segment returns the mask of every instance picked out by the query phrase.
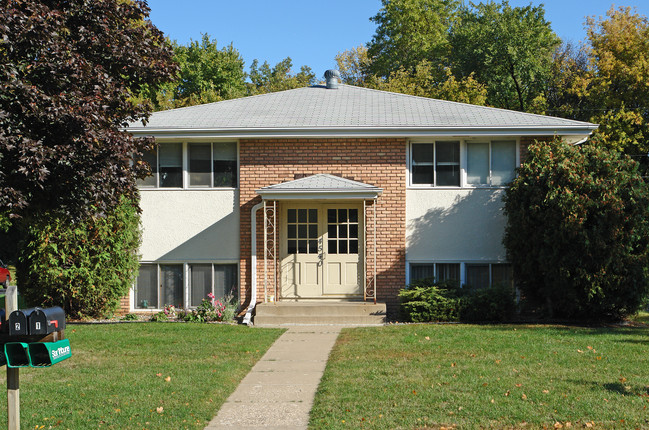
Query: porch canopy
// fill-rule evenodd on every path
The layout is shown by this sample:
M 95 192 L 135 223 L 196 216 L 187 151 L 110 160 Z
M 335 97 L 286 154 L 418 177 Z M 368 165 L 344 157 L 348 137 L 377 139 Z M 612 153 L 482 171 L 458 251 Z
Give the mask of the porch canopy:
M 265 200 L 315 200 L 328 199 L 345 200 L 349 199 L 364 200 L 373 200 L 377 198 L 381 195 L 383 190 L 378 187 L 360 182 L 328 174 L 316 174 L 302 178 L 261 188 L 256 192 Z

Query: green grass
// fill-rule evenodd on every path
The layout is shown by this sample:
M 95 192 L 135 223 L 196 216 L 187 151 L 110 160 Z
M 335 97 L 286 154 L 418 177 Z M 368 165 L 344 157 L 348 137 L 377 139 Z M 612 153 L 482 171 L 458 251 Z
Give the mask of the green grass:
M 631 321 L 638 323 L 647 324 L 649 325 L 649 312 L 645 311 L 639 311 L 637 314 L 631 317 Z
M 282 331 L 218 324 L 135 323 L 102 325 L 67 325 L 66 334 L 71 343 L 73 357 L 47 369 L 20 368 L 21 428 L 28 429 L 202 429 L 212 418 L 229 395 Z M 6 401 L 0 401 L 0 428 L 6 424 Z M 6 387 L 6 372 L 2 372 L 2 385 Z
M 333 350 L 317 393 L 309 427 L 313 429 L 399 429 L 453 427 L 464 428 L 554 428 L 557 422 L 565 428 L 649 428 L 649 327 L 603 328 L 587 328 L 554 326 L 429 325 L 404 325 L 375 328 L 344 329 Z

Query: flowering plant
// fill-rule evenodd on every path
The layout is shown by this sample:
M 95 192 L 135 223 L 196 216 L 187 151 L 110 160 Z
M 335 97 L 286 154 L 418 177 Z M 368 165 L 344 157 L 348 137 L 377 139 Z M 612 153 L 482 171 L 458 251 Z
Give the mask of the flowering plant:
M 163 309 L 164 314 L 170 319 L 175 319 L 176 317 L 176 310 L 174 306 L 175 305 L 165 305 Z

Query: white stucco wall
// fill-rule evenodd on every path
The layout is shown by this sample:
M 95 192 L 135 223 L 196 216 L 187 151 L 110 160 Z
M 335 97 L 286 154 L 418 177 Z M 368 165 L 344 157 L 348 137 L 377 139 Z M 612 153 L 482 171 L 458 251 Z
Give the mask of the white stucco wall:
M 408 189 L 406 193 L 406 257 L 408 261 L 505 261 L 505 251 L 502 241 L 506 218 L 502 212 L 502 189 L 457 189 L 453 190 L 433 189 Z
M 142 261 L 198 261 L 227 260 L 236 261 L 239 257 L 239 201 L 238 190 L 157 190 L 141 190 L 141 198 L 143 237 L 140 253 Z

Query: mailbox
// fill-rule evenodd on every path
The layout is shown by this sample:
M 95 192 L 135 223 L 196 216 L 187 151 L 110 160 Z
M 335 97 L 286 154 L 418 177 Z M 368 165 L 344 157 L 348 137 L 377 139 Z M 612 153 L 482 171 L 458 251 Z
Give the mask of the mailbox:
M 23 335 L 27 335 L 31 333 L 29 333 L 28 318 L 36 308 L 30 308 L 28 309 L 20 309 L 12 312 L 9 316 L 9 328 L 8 332 L 10 336 Z
M 47 367 L 71 357 L 71 350 L 68 338 L 55 342 L 30 343 L 28 346 L 28 352 L 30 364 L 31 367 Z
M 30 365 L 30 361 L 28 353 L 28 344 L 21 342 L 9 342 L 4 345 L 7 366 L 11 368 L 26 367 Z
M 45 335 L 65 329 L 65 315 L 64 310 L 60 307 L 52 307 L 43 309 L 39 308 L 35 308 L 28 317 L 28 322 L 29 326 L 28 329 L 30 335 Z

